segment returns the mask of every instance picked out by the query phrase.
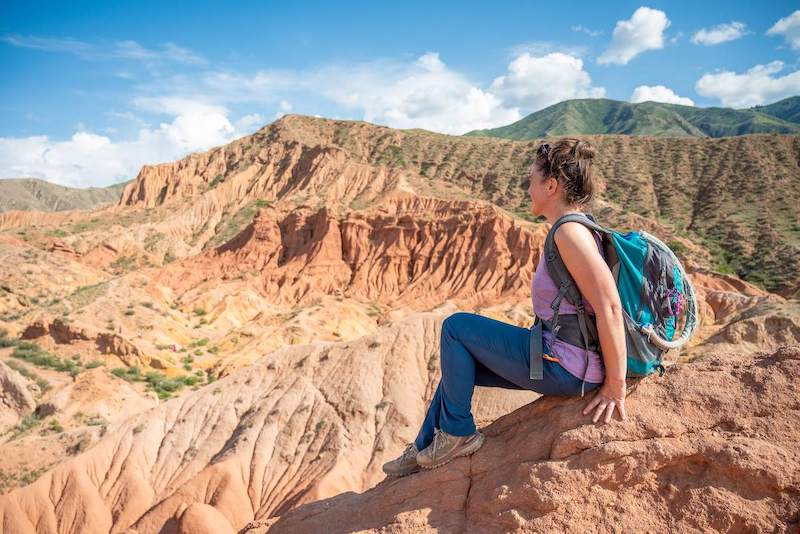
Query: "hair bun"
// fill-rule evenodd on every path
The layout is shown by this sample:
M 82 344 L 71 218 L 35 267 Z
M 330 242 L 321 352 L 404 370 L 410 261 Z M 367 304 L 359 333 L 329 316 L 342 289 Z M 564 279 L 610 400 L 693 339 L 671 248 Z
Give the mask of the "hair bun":
M 593 145 L 586 141 L 582 140 L 578 140 L 575 146 L 575 153 L 578 159 L 593 159 L 596 154 L 597 150 Z

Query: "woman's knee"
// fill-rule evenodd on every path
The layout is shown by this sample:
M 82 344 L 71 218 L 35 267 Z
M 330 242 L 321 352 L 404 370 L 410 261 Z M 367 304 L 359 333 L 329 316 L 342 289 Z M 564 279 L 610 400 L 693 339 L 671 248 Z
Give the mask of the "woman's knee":
M 464 322 L 471 319 L 475 315 L 467 312 L 455 312 L 447 317 L 443 322 L 442 327 L 443 331 L 447 331 L 452 334 L 454 334 L 458 332 L 460 326 L 464 324 Z
M 443 320 L 441 331 L 441 341 L 440 360 L 443 362 L 448 355 L 450 351 L 444 350 L 444 346 L 447 341 L 457 341 L 460 339 L 460 335 L 464 328 L 464 323 L 471 314 L 464 312 L 455 312 Z

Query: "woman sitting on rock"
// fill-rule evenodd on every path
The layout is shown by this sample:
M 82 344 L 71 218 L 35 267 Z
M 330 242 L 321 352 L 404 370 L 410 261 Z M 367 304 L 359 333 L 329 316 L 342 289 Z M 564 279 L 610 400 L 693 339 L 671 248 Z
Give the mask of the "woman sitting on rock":
M 400 476 L 440 466 L 459 456 L 470 455 L 480 448 L 485 438 L 477 429 L 471 411 L 471 403 L 474 385 L 532 390 L 545 395 L 575 396 L 586 390 L 599 390 L 582 412 L 585 416 L 594 409 L 593 422 L 604 416 L 604 422 L 609 422 L 615 410 L 625 420 L 624 400 L 626 393 L 626 344 L 621 304 L 614 278 L 604 259 L 600 235 L 577 222 L 565 222 L 555 231 L 554 239 L 563 261 L 574 280 L 584 300 L 586 313 L 595 317 L 602 357 L 596 351 L 588 351 L 588 367 L 585 349 L 556 338 L 546 329 L 542 334 L 544 354 L 542 379 L 530 379 L 530 352 L 531 330 L 472 313 L 458 312 L 444 319 L 441 330 L 441 377 L 416 440 L 408 445 L 400 457 L 384 464 L 383 471 L 391 476 Z M 566 137 L 551 145 L 541 144 L 529 171 L 532 214 L 544 216 L 551 225 L 565 214 L 575 213 L 591 199 L 596 188 L 592 173 L 592 162 L 596 149 L 586 141 Z M 549 321 L 555 313 L 550 305 L 558 291 L 549 274 L 542 254 L 532 282 L 533 311 L 537 317 Z M 563 298 L 558 308 L 560 314 L 576 314 L 576 307 Z

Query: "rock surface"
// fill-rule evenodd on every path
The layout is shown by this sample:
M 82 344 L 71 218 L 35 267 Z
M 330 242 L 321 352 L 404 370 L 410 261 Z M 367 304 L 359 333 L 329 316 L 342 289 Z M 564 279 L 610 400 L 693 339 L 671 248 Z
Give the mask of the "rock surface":
M 364 491 L 383 478 L 381 467 L 399 445 L 414 438 L 439 377 L 438 350 L 442 314 L 415 314 L 370 336 L 348 343 L 321 343 L 283 348 L 258 362 L 204 388 L 131 417 L 115 427 L 93 448 L 53 468 L 32 484 L 0 497 L 0 522 L 8 533 L 27 533 L 39 528 L 47 532 L 96 533 L 132 528 L 138 532 L 173 532 L 179 523 L 193 524 L 205 517 L 225 518 L 234 531 L 256 518 L 278 515 L 301 504 L 353 490 Z M 537 396 L 534 392 L 479 388 L 474 398 L 476 420 L 486 422 L 525 404 Z
M 579 399 L 542 398 L 496 421 L 484 429 L 488 440 L 472 457 L 460 458 L 434 470 L 385 481 L 363 494 L 349 492 L 294 509 L 280 517 L 251 522 L 241 533 L 386 532 L 797 532 L 800 527 L 800 401 L 795 393 L 800 385 L 800 344 L 750 356 L 732 354 L 703 357 L 692 363 L 671 366 L 663 378 L 647 378 L 632 387 L 626 404 L 629 418 L 602 426 L 579 414 L 585 402 Z
M 0 361 L 0 435 L 15 424 L 24 416 L 31 413 L 36 408 L 34 397 L 28 389 L 24 377 L 19 373 Z

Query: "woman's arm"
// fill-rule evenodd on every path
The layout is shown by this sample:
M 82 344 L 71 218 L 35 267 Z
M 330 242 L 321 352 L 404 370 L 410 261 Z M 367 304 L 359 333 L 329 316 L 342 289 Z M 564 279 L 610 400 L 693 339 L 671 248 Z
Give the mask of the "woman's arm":
M 596 242 L 590 230 L 578 222 L 562 224 L 555 233 L 554 238 L 563 262 L 572 276 L 580 292 L 596 313 L 596 323 L 605 366 L 605 380 L 597 395 L 590 401 L 583 411 L 584 416 L 597 406 L 592 422 L 597 422 L 605 411 L 604 422 L 609 422 L 616 407 L 622 420 L 626 418 L 624 403 L 626 388 L 626 346 L 622 308 L 613 275 L 598 250 Z

